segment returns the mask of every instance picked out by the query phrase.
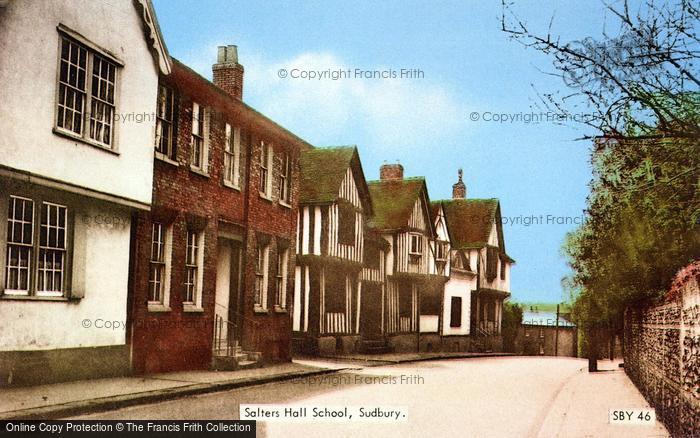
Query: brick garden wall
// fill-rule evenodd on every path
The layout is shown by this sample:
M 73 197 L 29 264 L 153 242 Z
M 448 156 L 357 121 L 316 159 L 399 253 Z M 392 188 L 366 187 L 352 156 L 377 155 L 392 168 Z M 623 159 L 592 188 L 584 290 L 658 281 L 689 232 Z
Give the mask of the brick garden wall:
M 625 316 L 624 359 L 626 372 L 651 405 L 656 409 L 657 416 L 674 436 L 700 436 L 700 291 L 698 287 L 698 263 L 683 270 L 674 283 L 666 303 L 653 307 L 642 309 L 628 309 Z

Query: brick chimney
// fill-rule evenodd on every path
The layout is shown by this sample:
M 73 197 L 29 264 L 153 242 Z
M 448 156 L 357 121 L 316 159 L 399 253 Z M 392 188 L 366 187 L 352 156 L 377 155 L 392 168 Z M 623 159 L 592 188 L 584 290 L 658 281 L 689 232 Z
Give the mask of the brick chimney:
M 458 182 L 452 186 L 453 190 L 453 194 L 452 195 L 453 199 L 466 199 L 466 186 L 462 180 L 463 174 L 463 170 L 460 168 L 458 171 Z
M 402 165 L 398 163 L 394 164 L 383 164 L 380 168 L 380 180 L 384 181 L 397 180 L 403 180 L 403 173 L 404 169 Z
M 233 97 L 240 100 L 242 99 L 243 83 L 244 70 L 243 66 L 238 63 L 238 54 L 236 45 L 230 45 L 226 46 L 218 46 L 217 63 L 212 66 L 213 74 L 213 83 Z

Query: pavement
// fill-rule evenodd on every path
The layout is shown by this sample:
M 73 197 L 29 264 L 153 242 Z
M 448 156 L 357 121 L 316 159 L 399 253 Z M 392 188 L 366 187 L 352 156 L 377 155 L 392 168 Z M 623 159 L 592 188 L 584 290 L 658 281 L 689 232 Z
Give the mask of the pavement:
M 395 364 L 431 360 L 456 359 L 494 357 L 514 356 L 514 353 L 496 353 L 498 352 L 484 353 L 454 352 L 422 352 L 420 353 L 396 353 L 374 354 L 370 355 L 364 354 L 349 354 L 326 356 L 320 356 L 324 359 L 330 359 L 338 361 L 349 361 L 352 363 L 365 363 L 371 366 L 372 363 L 387 364 Z
M 479 357 L 484 354 L 472 353 L 408 353 L 401 354 L 364 355 L 360 354 L 330 357 L 324 359 L 314 358 L 260 368 L 235 371 L 194 371 L 167 373 L 142 376 L 99 379 L 67 382 L 34 386 L 2 388 L 0 400 L 0 420 L 23 419 L 50 419 L 161 401 L 189 395 L 199 394 L 335 372 L 342 369 L 429 360 L 440 358 Z
M 283 380 L 315 376 L 336 371 L 335 369 L 323 368 L 295 363 L 285 363 L 260 368 L 232 371 L 191 371 L 157 374 L 145 376 L 123 377 L 76 381 L 33 386 L 4 388 L 0 389 L 0 420 L 27 419 L 52 419 L 98 411 L 105 411 L 140 404 L 152 403 L 180 397 L 268 383 Z
M 599 419 L 607 419 L 611 409 L 650 408 L 648 403 L 627 376 L 623 369 L 619 367 L 620 361 L 600 360 L 598 373 L 588 373 L 587 368 L 578 371 L 562 386 L 535 436 L 543 438 L 558 437 L 613 437 L 617 438 L 658 437 L 670 437 L 669 431 L 658 420 L 654 426 L 612 425 Z

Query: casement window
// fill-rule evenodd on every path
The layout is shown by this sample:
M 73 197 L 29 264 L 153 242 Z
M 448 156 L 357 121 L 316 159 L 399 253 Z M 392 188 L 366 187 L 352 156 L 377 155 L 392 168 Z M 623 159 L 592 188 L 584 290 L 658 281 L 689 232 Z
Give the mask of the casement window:
M 422 235 L 418 234 L 409 234 L 409 254 L 416 256 L 422 255 L 422 245 L 423 241 L 422 239 Z
M 117 82 L 119 63 L 114 59 L 66 35 L 61 32 L 58 74 L 56 124 L 57 131 L 68 134 L 110 149 L 114 149 L 114 122 L 116 110 Z
M 203 272 L 203 258 L 204 250 L 203 233 L 199 233 L 188 229 L 186 237 L 185 278 L 185 294 L 182 302 L 187 306 L 192 307 L 201 307 L 201 300 Z
M 544 328 L 540 328 L 539 331 L 539 336 L 540 338 L 544 338 Z
M 286 308 L 287 273 L 288 257 L 289 249 L 279 249 L 277 257 L 276 274 L 276 297 L 275 306 L 280 309 Z
M 172 89 L 163 85 L 159 85 L 158 90 L 156 118 L 155 150 L 158 155 L 175 161 L 174 118 L 174 94 Z
M 170 275 L 170 266 L 172 242 L 172 228 L 158 222 L 152 222 L 152 228 L 151 251 L 149 277 L 149 290 L 148 303 L 149 307 L 162 305 L 167 307 L 169 303 Z
M 501 280 L 505 280 L 506 278 L 506 264 L 504 259 L 500 259 L 500 278 Z
M 290 203 L 291 196 L 291 163 L 290 159 L 289 154 L 285 153 L 281 156 L 282 166 L 280 175 L 279 180 L 279 200 L 284 203 Z
M 356 229 L 356 214 L 355 207 L 349 202 L 342 201 L 338 203 L 338 243 L 346 245 L 355 245 Z
M 31 199 L 10 195 L 7 218 L 7 245 L 6 250 L 4 295 L 15 295 L 49 297 L 61 297 L 66 295 L 68 290 L 69 239 L 68 210 L 66 206 L 44 201 L 40 202 Z M 39 204 L 39 212 L 35 211 Z
M 259 165 L 260 171 L 260 176 L 259 187 L 260 195 L 266 198 L 271 198 L 272 186 L 272 180 L 271 176 L 273 159 L 273 150 L 271 145 L 267 144 L 263 141 L 260 142 L 261 149 Z
M 255 287 L 254 304 L 255 308 L 263 310 L 267 308 L 267 295 L 268 273 L 269 244 L 258 245 L 256 252 L 256 261 L 255 272 L 256 276 Z
M 239 187 L 240 171 L 239 167 L 240 165 L 241 131 L 239 127 L 232 127 L 228 122 L 225 126 L 225 137 L 224 160 L 224 184 L 237 188 Z
M 190 148 L 190 166 L 194 170 L 206 173 L 208 170 L 208 144 L 206 140 L 206 134 L 207 130 L 206 109 L 195 101 L 192 106 L 192 126 Z
M 451 297 L 450 316 L 450 327 L 461 327 L 462 323 L 462 297 Z

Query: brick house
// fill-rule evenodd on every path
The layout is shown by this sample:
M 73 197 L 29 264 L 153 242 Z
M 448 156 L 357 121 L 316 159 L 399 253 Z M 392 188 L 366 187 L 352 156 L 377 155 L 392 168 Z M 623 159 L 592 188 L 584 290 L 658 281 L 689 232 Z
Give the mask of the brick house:
M 260 358 L 266 361 L 289 361 L 291 281 L 287 279 L 293 271 L 299 172 L 299 151 L 312 147 L 241 101 L 244 68 L 238 63 L 236 46 L 220 47 L 212 83 L 174 59 L 172 75 L 160 77 L 157 105 L 153 199 L 152 212 L 140 214 L 135 239 L 129 322 L 134 372 L 149 373 L 188 369 L 235 368 Z

